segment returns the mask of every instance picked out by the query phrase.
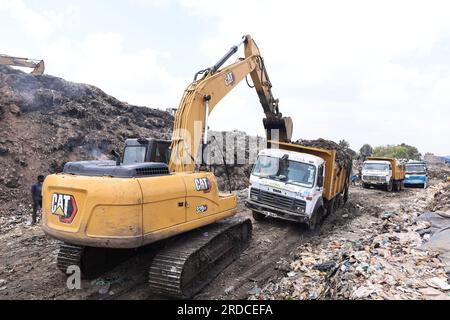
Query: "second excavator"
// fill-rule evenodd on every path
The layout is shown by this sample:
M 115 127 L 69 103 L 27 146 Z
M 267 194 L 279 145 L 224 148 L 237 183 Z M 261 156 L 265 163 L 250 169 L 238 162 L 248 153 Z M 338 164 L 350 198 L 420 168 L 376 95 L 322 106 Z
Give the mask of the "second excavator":
M 211 172 L 201 171 L 202 157 L 197 157 L 207 143 L 208 116 L 220 100 L 248 75 L 252 78 L 266 117 L 263 122 L 269 139 L 274 139 L 275 132 L 281 141 L 289 141 L 292 133 L 292 120 L 279 112 L 278 100 L 273 97 L 269 78 L 263 60 L 253 39 L 248 35 L 213 66 L 197 73 L 194 80 L 185 91 L 175 117 L 172 141 L 141 138 L 127 140 L 122 154 L 116 153 L 116 161 L 90 161 L 70 162 L 65 165 L 63 173 L 47 176 L 43 188 L 43 228 L 46 233 L 64 242 L 59 251 L 57 265 L 64 273 L 70 265 L 78 265 L 83 273 L 99 264 L 103 252 L 108 252 L 112 249 L 137 248 L 166 239 L 151 263 L 149 271 L 149 285 L 154 292 L 165 296 L 189 298 L 196 294 L 245 249 L 251 237 L 252 225 L 249 218 L 232 217 L 237 213 L 236 194 L 220 192 L 216 178 Z M 245 58 L 241 58 L 227 66 L 222 67 L 243 43 L 245 48 Z
M 36 75 L 41 75 L 44 73 L 45 69 L 45 65 L 43 60 L 38 60 L 18 57 L 8 56 L 9 55 L 0 54 L 0 65 L 4 65 L 20 67 L 32 68 L 31 74 Z

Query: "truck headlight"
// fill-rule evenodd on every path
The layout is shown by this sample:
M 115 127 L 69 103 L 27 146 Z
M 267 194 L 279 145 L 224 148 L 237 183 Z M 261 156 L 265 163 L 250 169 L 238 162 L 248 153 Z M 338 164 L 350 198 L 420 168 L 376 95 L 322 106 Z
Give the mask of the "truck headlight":
M 297 212 L 302 213 L 305 211 L 303 207 L 297 206 L 296 209 Z
M 258 200 L 258 196 L 253 194 L 252 196 L 251 194 L 251 200 Z

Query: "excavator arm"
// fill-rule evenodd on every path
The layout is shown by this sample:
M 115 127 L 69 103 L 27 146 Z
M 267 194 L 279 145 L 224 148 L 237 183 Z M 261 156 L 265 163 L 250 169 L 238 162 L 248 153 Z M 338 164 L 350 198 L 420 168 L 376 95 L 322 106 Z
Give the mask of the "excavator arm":
M 198 155 L 200 146 L 205 145 L 207 141 L 208 117 L 214 108 L 220 101 L 225 96 L 241 82 L 249 73 L 252 79 L 265 115 L 263 122 L 266 132 L 267 140 L 278 139 L 282 141 L 290 141 L 292 133 L 292 121 L 290 117 L 282 117 L 278 107 L 278 100 L 273 97 L 271 90 L 271 85 L 263 59 L 256 44 L 250 35 L 243 37 L 242 42 L 231 48 L 229 52 L 212 67 L 201 71 L 196 74 L 194 80 L 185 91 L 175 117 L 171 148 L 171 159 L 169 165 L 171 172 L 179 172 L 194 171 L 196 165 L 195 160 Z M 241 58 L 223 69 L 219 69 L 238 49 L 242 43 L 245 47 L 245 58 Z M 277 132 L 278 138 L 272 134 Z
M 34 70 L 30 73 L 36 75 L 42 75 L 44 72 L 45 68 L 44 61 L 42 60 L 37 60 L 25 58 L 15 57 L 0 54 L 0 65 L 6 65 L 31 68 Z

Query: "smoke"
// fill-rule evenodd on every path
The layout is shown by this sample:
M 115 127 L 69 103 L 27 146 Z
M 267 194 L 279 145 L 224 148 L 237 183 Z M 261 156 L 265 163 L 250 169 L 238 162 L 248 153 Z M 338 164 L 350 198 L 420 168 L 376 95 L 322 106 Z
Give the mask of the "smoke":
M 99 148 L 93 147 L 89 152 L 90 157 L 94 160 L 109 160 L 108 156 L 103 152 Z

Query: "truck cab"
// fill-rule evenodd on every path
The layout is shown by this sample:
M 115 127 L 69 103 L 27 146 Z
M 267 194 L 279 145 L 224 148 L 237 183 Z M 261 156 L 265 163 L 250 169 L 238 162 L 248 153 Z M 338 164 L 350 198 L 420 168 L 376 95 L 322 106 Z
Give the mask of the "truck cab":
M 321 158 L 314 155 L 279 149 L 266 149 L 259 152 L 250 177 L 250 185 L 246 205 L 251 209 L 256 220 L 269 216 L 297 222 L 309 223 L 309 221 L 314 212 L 323 208 L 323 202 L 322 198 L 325 169 L 325 161 Z
M 378 160 L 368 160 L 363 163 L 362 172 L 362 181 L 364 187 L 373 186 L 387 186 L 392 178 L 392 168 L 391 163 L 387 161 Z
M 382 187 L 389 191 L 395 190 L 396 191 L 400 191 L 403 187 L 405 175 L 404 165 L 397 160 L 393 158 L 374 157 L 370 157 L 363 163 L 362 172 L 362 183 L 364 188 L 369 188 L 370 186 L 377 187 Z
M 427 188 L 428 184 L 427 172 L 427 168 L 425 162 L 421 161 L 412 161 L 410 160 L 406 165 L 406 171 L 405 180 L 404 184 L 408 186 L 420 186 L 424 188 Z

